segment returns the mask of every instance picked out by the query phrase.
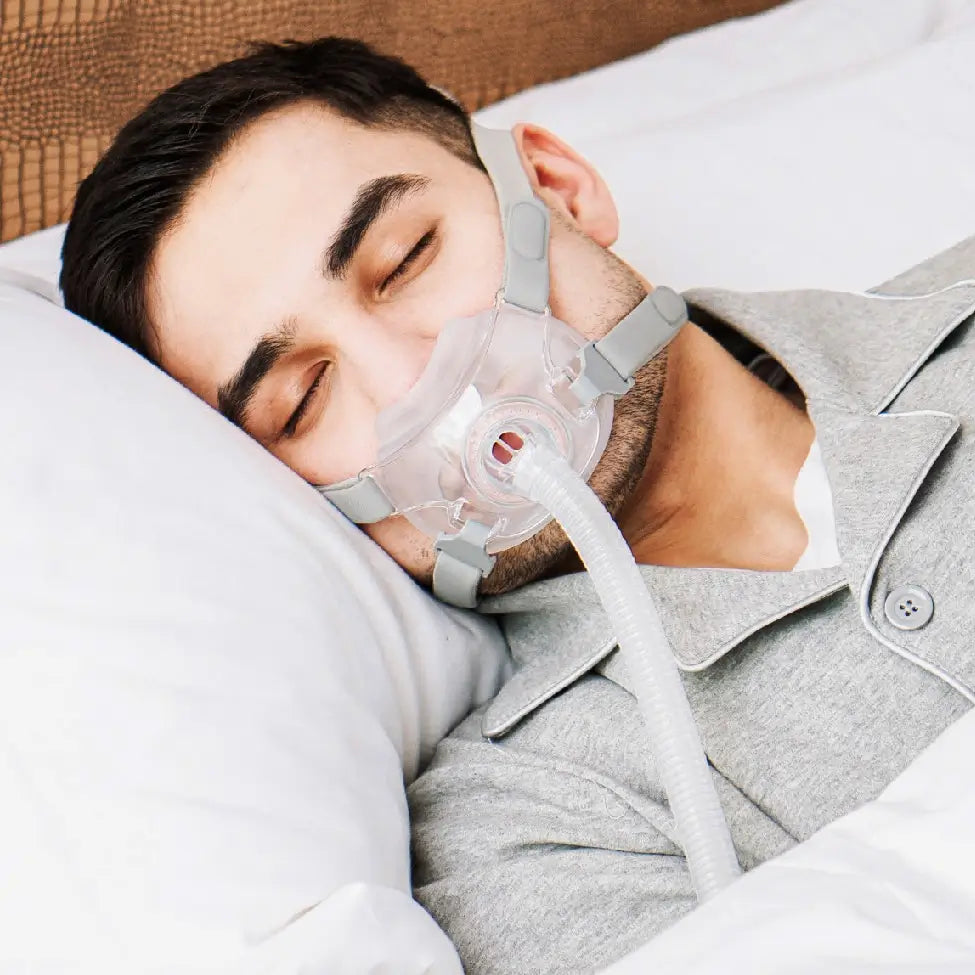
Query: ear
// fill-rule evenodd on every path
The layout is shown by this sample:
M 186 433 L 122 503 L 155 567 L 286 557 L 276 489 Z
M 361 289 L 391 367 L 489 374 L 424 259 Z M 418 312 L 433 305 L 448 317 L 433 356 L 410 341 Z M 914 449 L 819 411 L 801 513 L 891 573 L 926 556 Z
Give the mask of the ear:
M 619 227 L 618 212 L 607 185 L 594 167 L 559 138 L 542 127 L 529 123 L 520 123 L 511 130 L 524 166 L 535 191 L 550 207 L 557 209 L 583 232 L 601 246 L 609 247 L 617 240 Z

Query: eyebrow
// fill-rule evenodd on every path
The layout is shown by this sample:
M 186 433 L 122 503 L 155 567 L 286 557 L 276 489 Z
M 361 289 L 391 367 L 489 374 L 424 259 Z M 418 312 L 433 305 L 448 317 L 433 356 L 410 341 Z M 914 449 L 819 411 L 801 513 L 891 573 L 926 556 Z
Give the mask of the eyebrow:
M 425 189 L 431 181 L 426 177 L 414 174 L 396 174 L 376 178 L 360 186 L 353 201 L 340 226 L 322 255 L 321 266 L 323 276 L 339 279 L 343 278 L 356 255 L 368 231 L 378 219 L 406 197 Z M 280 360 L 294 347 L 298 321 L 292 316 L 259 340 L 235 375 L 218 389 L 217 403 L 219 412 L 237 426 L 243 427 L 249 406 L 258 387 Z
M 331 277 L 341 279 L 347 271 L 368 231 L 378 218 L 407 196 L 424 190 L 431 181 L 426 177 L 414 174 L 395 174 L 376 178 L 361 186 L 339 229 L 326 249 L 323 261 L 323 273 Z
M 294 347 L 294 340 L 298 321 L 293 317 L 289 317 L 271 333 L 262 337 L 253 348 L 242 366 L 232 378 L 218 389 L 217 402 L 219 412 L 237 426 L 243 427 L 249 405 L 258 386 L 282 357 Z

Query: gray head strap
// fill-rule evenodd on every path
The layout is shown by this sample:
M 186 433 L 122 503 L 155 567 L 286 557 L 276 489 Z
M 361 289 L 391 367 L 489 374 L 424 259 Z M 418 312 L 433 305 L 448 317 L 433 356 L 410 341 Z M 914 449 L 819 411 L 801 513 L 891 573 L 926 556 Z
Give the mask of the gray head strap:
M 479 155 L 491 178 L 499 204 L 505 248 L 505 265 L 503 287 L 504 300 L 525 309 L 540 313 L 547 309 L 549 293 L 549 210 L 536 196 L 521 162 L 514 139 L 510 131 L 485 128 L 472 122 L 472 135 Z
M 432 580 L 434 593 L 443 601 L 463 608 L 474 608 L 477 604 L 477 593 L 480 580 L 491 571 L 496 559 L 485 552 L 490 530 L 480 522 L 467 521 L 459 533 L 453 535 L 441 534 L 435 542 L 436 558 Z M 318 491 L 352 521 L 361 524 L 375 523 L 395 513 L 395 507 L 375 480 L 369 474 L 328 486 L 318 486 Z
M 505 251 L 504 300 L 539 314 L 547 311 L 549 291 L 549 266 L 548 262 L 549 212 L 543 203 L 535 196 L 510 131 L 486 129 L 474 124 L 472 130 L 477 150 L 491 176 L 499 203 Z M 632 387 L 634 373 L 668 344 L 688 318 L 683 298 L 667 287 L 655 289 L 601 340 L 589 343 L 580 351 L 581 371 L 572 388 L 581 403 L 588 404 L 604 393 L 620 396 Z M 433 591 L 441 600 L 462 607 L 476 607 L 479 582 L 493 569 L 495 558 L 486 552 L 490 530 L 480 522 L 470 521 L 455 535 L 440 534 L 435 544 L 437 554 L 433 576 Z M 354 522 L 370 524 L 394 514 L 396 508 L 372 476 L 365 474 L 318 490 Z
M 632 388 L 635 373 L 661 351 L 675 336 L 688 319 L 686 304 L 681 296 L 668 287 L 658 287 L 649 294 L 602 339 L 587 344 L 579 353 L 582 367 L 579 375 L 570 387 L 582 404 L 589 404 L 606 392 L 619 397 Z

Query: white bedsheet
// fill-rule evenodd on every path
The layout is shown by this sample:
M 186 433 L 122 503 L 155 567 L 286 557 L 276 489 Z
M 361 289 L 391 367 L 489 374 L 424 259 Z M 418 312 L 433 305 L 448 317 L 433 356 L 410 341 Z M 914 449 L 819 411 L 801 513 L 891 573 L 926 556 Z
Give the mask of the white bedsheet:
M 790 852 L 754 870 L 632 955 L 605 970 L 603 975 L 727 975 L 731 973 L 790 975 L 875 975 L 880 972 L 943 975 L 975 972 L 975 716 L 971 713 L 951 727 L 914 762 L 876 801 L 835 822 Z

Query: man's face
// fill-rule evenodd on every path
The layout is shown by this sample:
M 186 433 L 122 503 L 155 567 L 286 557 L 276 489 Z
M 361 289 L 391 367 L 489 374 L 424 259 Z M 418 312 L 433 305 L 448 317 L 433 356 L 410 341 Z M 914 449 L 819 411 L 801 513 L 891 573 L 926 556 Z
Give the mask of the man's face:
M 488 177 L 423 134 L 355 125 L 317 105 L 301 104 L 262 117 L 242 133 L 187 202 L 182 214 L 161 240 L 154 257 L 148 295 L 158 361 L 165 370 L 221 411 L 310 483 L 329 484 L 355 475 L 376 461 L 376 416 L 410 389 L 422 372 L 445 321 L 477 313 L 493 303 L 503 275 L 503 247 L 497 201 Z M 554 214 L 551 252 L 553 313 L 592 338 L 603 334 L 644 295 L 638 278 L 573 224 L 573 205 L 555 189 L 540 187 Z M 619 507 L 644 467 L 663 378 L 662 363 L 653 363 L 618 409 L 610 444 L 590 482 L 610 508 Z M 503 554 L 485 590 L 502 591 L 541 575 L 566 553 L 566 539 L 552 524 L 534 538 Z M 396 516 L 365 530 L 420 581 L 429 581 L 434 559 L 431 540 Z

